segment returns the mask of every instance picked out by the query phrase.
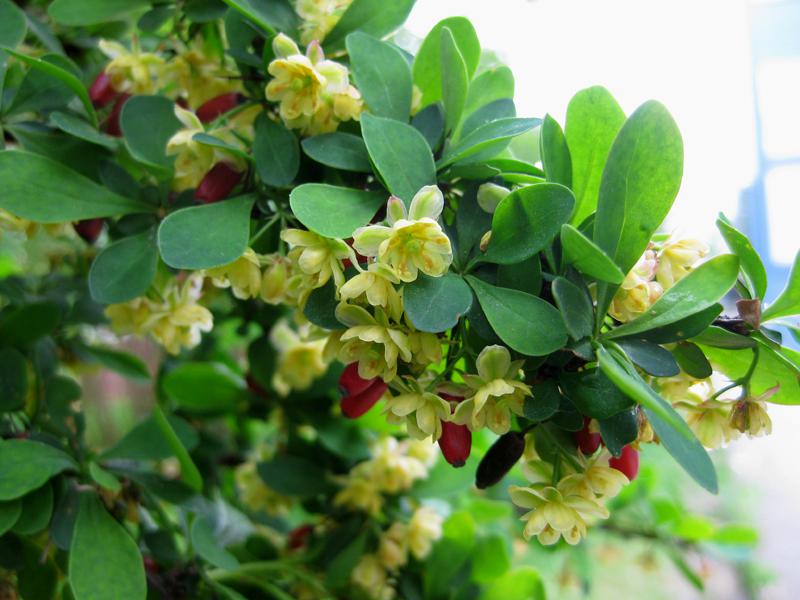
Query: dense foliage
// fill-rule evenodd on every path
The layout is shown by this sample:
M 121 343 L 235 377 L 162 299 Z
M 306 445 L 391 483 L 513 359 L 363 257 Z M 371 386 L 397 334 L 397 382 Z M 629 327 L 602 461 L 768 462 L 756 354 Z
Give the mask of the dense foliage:
M 720 488 L 708 451 L 738 436 L 770 433 L 767 403 L 800 404 L 800 354 L 780 344 L 800 312 L 800 266 L 775 301 L 765 306 L 766 270 L 746 237 L 721 215 L 717 225 L 731 252 L 709 258 L 706 244 L 658 232 L 681 186 L 683 147 L 679 130 L 664 106 L 651 100 L 627 116 L 604 87 L 581 90 L 568 106 L 566 122 L 516 116 L 513 74 L 480 45 L 470 22 L 460 16 L 441 21 L 419 45 L 396 34 L 415 2 L 366 0 L 60 0 L 17 4 L 0 0 L 0 432 L 0 596 L 39 599 L 249 598 L 502 599 L 544 598 L 548 555 L 582 556 L 574 568 L 584 586 L 591 585 L 591 568 L 580 543 L 587 535 L 644 539 L 662 550 L 697 587 L 703 584 L 691 564 L 695 554 L 726 548 L 726 558 L 740 558 L 755 541 L 751 529 L 691 515 L 678 495 L 666 496 L 654 470 L 639 460 L 644 446 L 660 447 L 709 493 Z M 145 418 L 109 448 L 90 441 L 81 378 L 91 364 L 153 386 L 155 401 Z

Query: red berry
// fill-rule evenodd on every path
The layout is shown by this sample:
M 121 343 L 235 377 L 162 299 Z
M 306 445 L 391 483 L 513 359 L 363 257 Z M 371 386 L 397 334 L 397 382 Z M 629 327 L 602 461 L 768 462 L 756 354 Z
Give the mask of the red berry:
M 577 446 L 584 455 L 588 456 L 594 454 L 601 444 L 602 440 L 601 434 L 590 432 L 589 425 L 591 420 L 587 418 L 584 418 L 584 424 L 583 428 L 574 434 L 575 439 Z
M 234 169 L 228 164 L 224 162 L 220 162 L 215 165 L 206 174 L 195 191 L 195 199 L 205 203 L 212 203 L 226 198 L 241 179 L 242 173 Z
M 238 93 L 232 92 L 215 97 L 207 101 L 196 110 L 196 115 L 202 123 L 207 123 L 212 121 L 236 107 L 241 102 L 241 97 Z
M 613 457 L 609 459 L 609 466 L 621 472 L 632 482 L 637 477 L 639 469 L 639 452 L 629 445 L 623 448 L 621 453 L 618 458 Z
M 97 239 L 101 233 L 104 225 L 104 220 L 100 218 L 92 219 L 83 220 L 73 224 L 73 227 L 80 237 L 89 244 L 93 244 Z
M 297 550 L 305 546 L 309 536 L 313 531 L 313 525 L 309 524 L 304 524 L 292 530 L 289 534 L 287 540 L 287 548 L 290 550 Z
M 159 572 L 159 567 L 153 557 L 148 555 L 142 556 L 145 569 L 150 573 L 155 574 Z
M 448 463 L 457 468 L 464 466 L 471 452 L 472 434 L 466 425 L 460 425 L 450 422 L 442 422 L 442 434 L 438 441 L 441 451 Z
M 358 373 L 358 363 L 354 362 L 346 366 L 341 375 L 339 381 L 339 388 L 340 392 L 343 396 L 356 395 L 365 390 L 378 380 L 378 378 L 368 379 L 361 378 Z
M 110 114 L 104 124 L 105 131 L 110 135 L 116 137 L 122 137 L 122 133 L 119 120 L 121 111 L 124 104 L 130 96 L 129 94 L 121 94 L 117 99 Z
M 110 79 L 104 71 L 101 71 L 95 79 L 89 90 L 89 96 L 94 106 L 99 108 L 105 106 L 114 100 L 119 94 L 113 87 Z
M 252 374 L 248 373 L 245 378 L 246 384 L 249 391 L 256 396 L 262 397 L 266 397 L 267 394 L 263 387 L 256 381 Z
M 342 412 L 346 417 L 354 419 L 360 417 L 371 409 L 383 395 L 388 388 L 387 384 L 378 378 L 369 386 L 358 394 L 350 395 L 344 397 L 341 402 L 341 408 Z

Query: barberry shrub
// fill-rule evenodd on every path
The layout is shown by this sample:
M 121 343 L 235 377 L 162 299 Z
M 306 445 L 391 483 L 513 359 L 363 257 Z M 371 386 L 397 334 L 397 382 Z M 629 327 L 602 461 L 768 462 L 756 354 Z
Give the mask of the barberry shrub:
M 417 48 L 397 35 L 414 0 L 188 0 L 184 2 L 69 0 L 0 2 L 0 434 L 0 595 L 31 600 L 338 598 L 542 598 L 553 573 L 533 570 L 544 544 L 568 555 L 593 527 L 603 539 L 639 537 L 660 548 L 696 586 L 703 586 L 690 561 L 709 547 L 733 547 L 738 558 L 755 542 L 752 530 L 690 515 L 679 498 L 665 499 L 653 461 L 666 452 L 706 491 L 726 495 L 707 452 L 738 436 L 770 433 L 769 403 L 800 404 L 800 354 L 782 345 L 777 326 L 795 334 L 800 304 L 800 269 L 797 262 L 784 292 L 765 306 L 766 273 L 750 242 L 722 215 L 717 225 L 730 251 L 709 258 L 706 244 L 658 233 L 681 185 L 683 148 L 678 128 L 664 106 L 651 100 L 628 116 L 602 86 L 579 91 L 568 105 L 566 123 L 516 115 L 513 73 L 482 48 L 470 22 L 458 16 L 439 22 Z M 109 447 L 87 435 L 93 393 L 80 387 L 91 365 L 122 375 L 154 391 L 146 416 Z M 591 571 L 581 553 L 579 576 L 589 586 Z M 508 551 L 519 536 L 531 550 Z

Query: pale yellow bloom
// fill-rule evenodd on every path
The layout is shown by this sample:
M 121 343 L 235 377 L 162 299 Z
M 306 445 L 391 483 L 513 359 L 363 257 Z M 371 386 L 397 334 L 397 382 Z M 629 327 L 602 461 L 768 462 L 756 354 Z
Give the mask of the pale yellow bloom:
M 365 554 L 356 565 L 351 574 L 351 581 L 366 592 L 375 600 L 392 600 L 395 596 L 395 592 L 389 581 L 387 570 L 381 563 L 380 559 L 375 554 Z
M 213 49 L 210 50 L 202 37 L 198 36 L 194 38 L 188 47 L 182 48 L 170 62 L 168 66 L 169 75 L 174 79 L 181 96 L 185 98 L 192 109 L 196 109 L 208 100 L 227 93 L 242 91 L 241 81 L 236 78 L 238 74 L 234 67 L 234 62 L 223 56 L 213 56 Z
M 584 471 L 574 473 L 563 478 L 559 484 L 559 488 L 567 494 L 577 494 L 592 500 L 596 498 L 610 498 L 616 496 L 629 481 L 625 475 L 619 471 L 608 466 L 608 453 L 604 451 L 597 457 L 586 463 Z
M 432 440 L 428 439 L 421 440 L 413 439 L 409 439 L 404 441 L 406 455 L 419 461 L 428 469 L 432 466 L 440 454 L 438 447 Z
M 300 39 L 304 46 L 314 41 L 322 42 L 327 34 L 332 30 L 353 0 L 295 0 L 295 10 L 302 20 L 300 27 Z
M 350 247 L 343 240 L 327 238 L 310 231 L 295 229 L 288 229 L 281 232 L 281 239 L 288 243 L 292 248 L 288 255 L 303 273 L 312 277 L 314 288 L 324 286 L 332 276 L 338 290 L 345 282 L 343 260 L 347 258 L 355 258 Z
M 172 187 L 175 192 L 197 187 L 205 175 L 214 165 L 216 161 L 215 149 L 210 146 L 196 142 L 193 138 L 197 133 L 205 133 L 203 125 L 195 114 L 176 105 L 174 109 L 176 117 L 184 126 L 168 140 L 166 149 L 167 155 L 175 157 Z
M 778 392 L 780 385 L 767 390 L 756 398 L 748 397 L 739 400 L 734 403 L 731 409 L 729 420 L 732 427 L 738 431 L 746 434 L 750 437 L 755 437 L 772 434 L 772 423 L 768 414 L 765 400 Z
M 251 248 L 247 248 L 242 256 L 229 264 L 206 270 L 204 275 L 211 279 L 214 286 L 220 288 L 231 288 L 234 296 L 239 299 L 247 299 L 255 297 L 261 292 L 262 280 L 259 257 Z
M 657 280 L 665 290 L 669 288 L 689 273 L 694 265 L 709 252 L 708 246 L 701 241 L 690 239 L 664 243 L 659 254 L 659 260 L 656 275 Z
M 471 389 L 474 395 L 458 404 L 452 418 L 456 423 L 468 426 L 473 432 L 486 426 L 499 435 L 509 431 L 511 424 L 511 414 L 523 415 L 524 398 L 532 394 L 529 386 L 518 380 L 522 361 L 511 361 L 509 352 L 505 347 L 495 345 L 485 347 L 480 353 L 476 362 L 478 375 L 464 375 L 464 381 Z
M 408 537 L 407 541 L 409 550 L 414 557 L 419 560 L 425 559 L 430 553 L 433 543 L 442 537 L 442 517 L 431 508 L 423 506 L 417 509 L 414 513 L 409 523 L 407 531 Z
M 115 91 L 123 93 L 136 94 L 153 94 L 158 91 L 164 82 L 166 64 L 163 58 L 153 53 L 140 52 L 138 43 L 135 39 L 131 51 L 118 42 L 107 40 L 100 40 L 99 47 L 102 52 L 112 59 L 105 67 L 105 71 Z
M 408 212 L 400 199 L 391 197 L 387 206 L 387 218 L 388 226 L 378 225 L 371 225 L 357 229 L 353 235 L 353 245 L 356 251 L 367 257 L 376 257 L 379 262 L 389 265 L 403 282 L 413 282 L 420 272 L 430 276 L 439 277 L 446 273 L 452 261 L 452 250 L 450 241 L 437 221 L 444 207 L 444 199 L 440 190 L 435 186 L 425 186 L 412 199 Z
M 316 334 L 314 328 L 309 324 L 302 325 L 296 330 L 291 327 L 286 319 L 281 319 L 272 328 L 269 335 L 272 344 L 278 352 L 278 357 L 276 369 L 273 379 L 273 386 L 279 394 L 286 396 L 290 391 L 295 390 L 301 391 L 309 389 L 315 380 L 325 374 L 329 365 L 323 356 L 326 338 Z
M 265 267 L 263 273 L 263 277 L 261 282 L 260 293 L 262 299 L 269 304 L 275 305 L 284 303 L 292 304 L 293 299 L 290 293 L 290 279 L 295 275 L 294 263 L 286 257 L 274 253 L 261 258 Z
M 699 403 L 679 402 L 673 406 L 684 416 L 687 423 L 703 446 L 712 449 L 718 448 L 739 436 L 739 432 L 732 426 L 729 418 L 730 414 L 730 409 L 727 403 L 716 400 L 707 400 Z
M 427 468 L 421 461 L 407 454 L 407 446 L 398 442 L 395 438 L 386 437 L 373 444 L 373 458 L 369 461 L 356 466 L 355 470 L 359 473 L 361 469 L 372 478 L 380 490 L 386 493 L 395 494 L 409 490 L 416 480 L 423 478 L 427 475 Z
M 612 300 L 609 310 L 609 314 L 620 322 L 628 322 L 638 317 L 648 310 L 663 293 L 663 287 L 654 278 L 659 264 L 654 250 L 647 250 L 634 267 L 628 274 Z
M 394 321 L 399 322 L 402 316 L 403 308 L 402 298 L 395 286 L 401 282 L 392 269 L 384 264 L 373 263 L 369 265 L 368 270 L 359 272 L 345 283 L 339 290 L 342 301 L 358 300 L 364 298 L 369 305 L 383 308 Z
M 292 499 L 277 492 L 265 484 L 257 472 L 256 461 L 247 461 L 236 467 L 234 475 L 240 501 L 247 509 L 255 513 L 262 512 L 272 516 L 281 516 L 287 514 L 293 504 Z
M 396 571 L 407 563 L 408 556 L 409 527 L 406 523 L 395 522 L 383 533 L 379 541 L 379 545 L 377 555 L 384 567 L 389 570 Z
M 449 403 L 434 393 L 424 389 L 424 385 L 412 378 L 406 377 L 406 381 L 396 380 L 393 384 L 402 390 L 401 394 L 392 397 L 386 402 L 384 413 L 390 415 L 390 422 L 397 423 L 406 423 L 409 435 L 416 439 L 424 439 L 429 437 L 437 441 L 442 433 L 442 422 L 448 420 L 451 412 Z
M 367 477 L 361 476 L 356 476 L 352 475 L 344 479 L 344 486 L 334 497 L 334 505 L 362 511 L 374 516 L 380 513 L 383 503 L 383 497 L 376 483 Z

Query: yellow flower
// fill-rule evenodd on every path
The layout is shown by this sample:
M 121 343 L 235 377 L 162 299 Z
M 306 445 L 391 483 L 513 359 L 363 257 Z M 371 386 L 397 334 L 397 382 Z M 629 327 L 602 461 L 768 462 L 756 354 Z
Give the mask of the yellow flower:
M 509 352 L 505 347 L 495 345 L 485 347 L 480 353 L 476 362 L 478 375 L 464 375 L 464 380 L 473 392 L 473 396 L 459 403 L 452 418 L 456 423 L 468 426 L 473 432 L 486 426 L 499 435 L 506 433 L 510 429 L 512 413 L 523 416 L 524 397 L 531 395 L 530 387 L 517 379 L 523 361 L 511 361 Z
M 277 492 L 265 484 L 257 472 L 256 461 L 247 461 L 236 467 L 234 475 L 240 501 L 247 509 L 253 512 L 263 512 L 271 516 L 281 516 L 288 513 L 293 504 L 292 499 Z
M 424 387 L 415 379 L 406 376 L 406 382 L 397 379 L 394 383 L 404 392 L 389 399 L 386 404 L 384 414 L 389 413 L 391 423 L 406 423 L 409 435 L 416 439 L 424 439 L 430 437 L 434 440 L 438 440 L 442 433 L 442 422 L 448 420 L 451 412 L 449 403 L 433 392 L 425 391 Z
M 591 517 L 608 518 L 609 514 L 606 508 L 595 500 L 591 500 L 563 488 L 560 482 L 557 487 L 539 483 L 527 487 L 511 486 L 509 490 L 512 502 L 522 508 L 531 509 L 520 519 L 526 522 L 523 535 L 527 541 L 535 535 L 542 545 L 554 545 L 562 536 L 569 545 L 576 545 L 586 534 L 586 518 Z
M 383 499 L 380 490 L 375 482 L 368 477 L 362 476 L 356 476 L 352 475 L 344 479 L 344 486 L 334 497 L 334 505 L 346 507 L 351 509 L 363 511 L 373 516 L 379 514 L 383 503 Z
M 686 239 L 664 244 L 659 254 L 659 260 L 656 275 L 657 280 L 665 290 L 669 288 L 689 273 L 694 265 L 709 252 L 708 246 L 700 241 L 691 239 Z
M 173 135 L 167 143 L 166 151 L 169 156 L 176 156 L 172 185 L 173 191 L 181 191 L 196 187 L 216 162 L 216 155 L 213 147 L 194 141 L 193 137 L 198 133 L 204 133 L 204 127 L 195 114 L 176 105 L 174 110 L 176 116 L 184 127 Z
M 759 396 L 755 398 L 747 397 L 736 401 L 731 409 L 729 420 L 731 426 L 738 431 L 742 433 L 746 433 L 749 437 L 755 437 L 772 434 L 772 425 L 771 420 L 768 414 L 765 400 L 779 391 L 779 386 L 769 389 Z
M 403 282 L 413 282 L 420 271 L 430 276 L 438 277 L 446 273 L 452 261 L 452 251 L 450 241 L 437 221 L 443 209 L 444 199 L 440 190 L 435 186 L 425 186 L 413 198 L 407 214 L 404 205 L 400 199 L 392 196 L 387 205 L 387 221 L 390 226 L 374 225 L 358 228 L 353 235 L 353 245 L 356 251 L 367 257 L 377 257 L 378 262 L 389 265 Z
M 230 61 L 223 56 L 210 56 L 202 37 L 197 36 L 188 47 L 184 48 L 173 58 L 168 67 L 169 72 L 182 96 L 186 98 L 189 105 L 192 109 L 196 109 L 206 101 L 226 93 L 242 91 L 241 82 L 236 78 L 238 74 Z
M 609 313 L 613 317 L 623 323 L 634 319 L 647 311 L 650 307 L 663 293 L 663 287 L 657 282 L 653 280 L 658 266 L 658 262 L 655 251 L 648 249 L 628 274 L 612 300 Z
M 425 559 L 430 553 L 434 541 L 438 540 L 442 535 L 442 517 L 432 509 L 428 507 L 421 507 L 416 510 L 411 519 L 408 526 L 408 547 L 412 555 L 419 560 Z
M 309 389 L 315 380 L 326 373 L 328 365 L 323 356 L 326 341 L 325 337 L 315 336 L 311 325 L 301 326 L 299 332 L 291 328 L 286 319 L 281 319 L 273 327 L 270 332 L 270 341 L 278 352 L 277 366 L 273 380 L 273 386 L 279 394 L 286 396 L 290 391 L 295 390 L 303 391 Z
M 377 556 L 384 567 L 389 570 L 395 571 L 406 564 L 408 559 L 408 546 L 409 528 L 406 524 L 399 522 L 395 522 L 383 533 L 379 541 Z
M 440 363 L 442 359 L 442 347 L 439 339 L 436 334 L 425 332 L 412 331 L 408 335 L 409 343 L 412 355 L 412 361 L 417 364 L 426 367 Z
M 310 231 L 295 229 L 288 229 L 281 232 L 281 239 L 288 243 L 292 248 L 288 255 L 304 274 L 313 276 L 313 288 L 324 286 L 332 276 L 338 290 L 345 282 L 343 260 L 347 258 L 356 259 L 351 249 L 343 240 L 327 238 Z
M 303 21 L 300 26 L 300 39 L 304 46 L 314 41 L 322 42 L 327 34 L 331 31 L 353 0 L 295 0 L 295 10 Z
M 210 278 L 214 286 L 221 288 L 231 288 L 234 296 L 239 299 L 247 299 L 255 297 L 260 293 L 262 281 L 259 258 L 251 248 L 247 248 L 242 256 L 229 264 L 206 270 L 204 275 Z
M 604 452 L 586 464 L 583 471 L 568 475 L 560 480 L 560 488 L 566 493 L 580 495 L 591 500 L 597 497 L 608 498 L 616 496 L 629 481 L 623 473 L 607 465 L 608 455 Z M 602 463 L 600 458 L 602 455 Z
M 165 73 L 165 60 L 155 54 L 140 52 L 137 40 L 133 39 L 133 47 L 130 51 L 118 42 L 106 40 L 100 40 L 99 47 L 102 52 L 112 59 L 105 67 L 105 72 L 109 79 L 114 90 L 121 93 L 138 94 L 154 94 L 162 86 Z
M 726 403 L 715 400 L 707 400 L 696 404 L 688 401 L 678 402 L 674 406 L 684 417 L 687 423 L 704 447 L 714 449 L 719 448 L 725 443 L 735 439 L 739 436 L 739 432 L 733 428 L 729 419 L 730 413 Z
M 351 581 L 356 585 L 368 593 L 371 598 L 375 600 L 392 600 L 395 596 L 395 592 L 388 579 L 388 573 L 377 556 L 373 554 L 365 554 L 359 561 L 354 568 L 351 574 Z
M 420 460 L 407 454 L 408 445 L 399 443 L 395 438 L 385 437 L 377 442 L 373 447 L 373 458 L 369 461 L 356 466 L 355 470 L 359 472 L 359 468 L 363 468 L 365 475 L 372 479 L 380 490 L 386 493 L 394 494 L 409 490 L 416 480 L 423 478 L 427 475 L 427 468 Z
M 283 303 L 291 303 L 292 298 L 289 292 L 290 286 L 290 278 L 294 275 L 293 262 L 287 258 L 276 253 L 262 257 L 265 267 L 261 284 L 260 292 L 262 300 L 270 304 L 275 305 Z
M 363 296 L 370 305 L 383 308 L 394 321 L 399 322 L 403 311 L 403 307 L 401 295 L 394 286 L 400 283 L 399 279 L 391 268 L 379 263 L 373 263 L 369 265 L 368 270 L 359 272 L 344 284 L 339 290 L 342 301 L 359 300 Z

